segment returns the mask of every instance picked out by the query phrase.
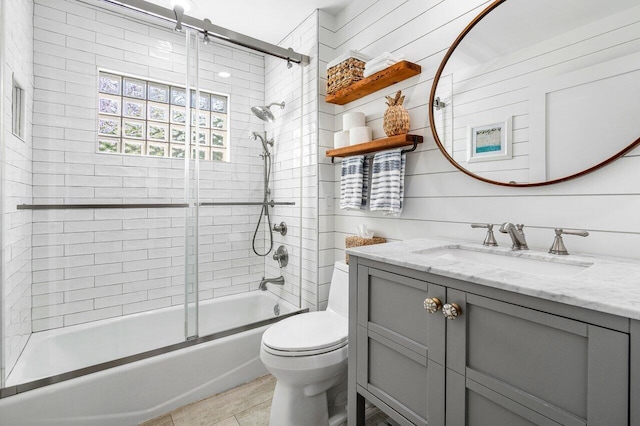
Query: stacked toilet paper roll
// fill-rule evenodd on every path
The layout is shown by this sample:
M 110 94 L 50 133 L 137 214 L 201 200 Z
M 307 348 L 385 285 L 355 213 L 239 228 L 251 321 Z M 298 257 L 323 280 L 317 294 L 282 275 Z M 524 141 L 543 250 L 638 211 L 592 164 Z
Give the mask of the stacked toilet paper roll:
M 340 148 L 344 147 L 349 146 L 350 142 L 350 133 L 347 129 L 347 131 L 341 131 L 334 133 L 334 148 Z
M 372 140 L 372 130 L 370 127 L 362 126 L 360 127 L 355 127 L 349 130 L 349 135 L 350 145 L 354 145 L 362 143 L 369 142 Z
M 334 136 L 334 148 L 339 148 L 350 145 L 355 145 L 361 143 L 372 141 L 372 129 L 365 126 L 365 114 L 361 112 L 350 112 L 343 115 L 343 130 L 335 133 Z
M 360 112 L 352 112 L 343 114 L 343 131 L 349 131 L 354 128 L 361 127 L 365 127 L 365 114 Z

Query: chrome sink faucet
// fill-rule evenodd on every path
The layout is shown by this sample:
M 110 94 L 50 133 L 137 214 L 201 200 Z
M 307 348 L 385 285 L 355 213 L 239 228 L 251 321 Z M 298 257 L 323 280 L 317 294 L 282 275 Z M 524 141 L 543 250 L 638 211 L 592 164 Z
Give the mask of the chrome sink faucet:
M 512 250 L 528 250 L 528 246 L 525 237 L 524 230 L 523 232 L 524 224 L 519 224 L 515 225 L 512 223 L 507 222 L 502 224 L 499 230 L 502 233 L 507 233 L 511 237 L 513 245 L 512 246 Z

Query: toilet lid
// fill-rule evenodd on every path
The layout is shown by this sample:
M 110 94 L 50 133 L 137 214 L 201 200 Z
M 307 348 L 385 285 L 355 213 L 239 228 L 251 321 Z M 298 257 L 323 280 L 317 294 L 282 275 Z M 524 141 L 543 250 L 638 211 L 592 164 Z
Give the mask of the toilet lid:
M 323 311 L 296 315 L 285 319 L 273 325 L 264 332 L 262 341 L 265 346 L 280 353 L 288 353 L 299 355 L 303 353 L 309 354 L 336 349 L 346 345 L 348 334 L 348 322 L 345 318 L 330 312 Z

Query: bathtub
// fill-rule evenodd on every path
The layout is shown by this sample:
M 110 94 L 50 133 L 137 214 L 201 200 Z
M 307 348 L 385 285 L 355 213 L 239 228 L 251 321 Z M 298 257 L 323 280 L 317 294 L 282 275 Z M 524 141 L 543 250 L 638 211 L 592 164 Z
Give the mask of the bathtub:
M 7 382 L 6 387 L 16 386 L 18 394 L 0 399 L 0 425 L 133 425 L 259 377 L 267 372 L 259 358 L 260 339 L 274 315 L 274 306 L 278 304 L 281 318 L 295 313 L 297 308 L 267 292 L 251 292 L 200 303 L 200 336 L 205 336 L 193 342 L 184 342 L 184 310 L 179 306 L 33 334 Z M 22 392 L 30 387 L 41 385 L 51 376 L 62 381 Z M 156 355 L 163 346 L 176 349 Z M 92 373 L 65 380 L 69 376 L 79 375 L 82 371 Z M 257 324 L 256 328 L 247 329 L 247 324 Z M 237 329 L 242 332 L 232 334 L 226 331 Z M 214 335 L 215 339 L 209 341 L 207 335 Z

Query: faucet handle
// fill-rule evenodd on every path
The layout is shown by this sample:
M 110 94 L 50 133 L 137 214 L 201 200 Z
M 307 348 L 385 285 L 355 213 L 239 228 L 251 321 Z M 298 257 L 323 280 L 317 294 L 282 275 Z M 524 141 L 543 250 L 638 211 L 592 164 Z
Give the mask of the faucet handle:
M 585 237 L 589 235 L 588 231 L 580 230 L 567 230 L 560 228 L 555 228 L 555 235 L 553 243 L 550 249 L 549 248 L 549 253 L 553 254 L 562 255 L 567 255 L 569 254 L 563 242 L 562 236 L 563 234 L 570 235 L 575 235 Z
M 495 225 L 488 223 L 472 223 L 470 228 L 485 228 L 487 229 L 487 233 L 485 239 L 483 243 L 484 246 L 498 246 L 498 245 L 493 232 L 493 226 Z
M 564 234 L 569 235 L 575 235 L 585 237 L 589 236 L 589 232 L 584 230 L 568 230 L 560 228 L 556 228 L 555 231 L 556 235 L 560 235 Z
M 471 226 L 471 228 L 486 228 L 491 229 L 493 228 L 493 224 L 487 223 L 473 223 L 469 226 Z
M 279 265 L 280 268 L 286 267 L 288 263 L 289 259 L 288 252 L 285 246 L 281 244 L 273 255 L 273 259 L 277 261 Z
M 273 227 L 273 231 L 278 232 L 283 236 L 285 236 L 287 233 L 288 229 L 286 224 L 284 221 L 279 224 L 274 224 Z

